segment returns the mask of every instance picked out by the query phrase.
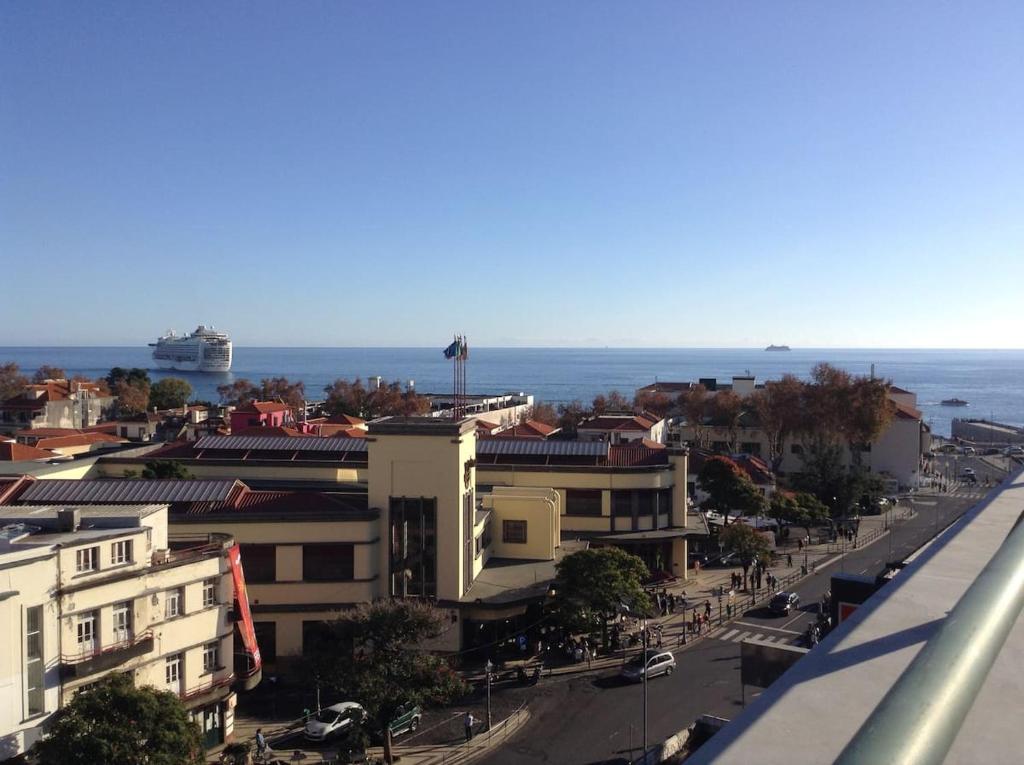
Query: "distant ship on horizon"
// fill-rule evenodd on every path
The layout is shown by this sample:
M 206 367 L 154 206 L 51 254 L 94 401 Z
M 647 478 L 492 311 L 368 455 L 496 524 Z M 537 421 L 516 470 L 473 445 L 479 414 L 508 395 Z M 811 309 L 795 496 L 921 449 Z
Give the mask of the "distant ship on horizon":
M 776 345 L 772 344 L 765 348 L 765 351 L 772 352 L 780 352 L 789 351 L 792 349 L 787 345 Z
M 217 331 L 211 326 L 199 325 L 192 334 L 181 336 L 177 335 L 174 330 L 169 330 L 154 343 L 148 344 L 154 348 L 152 357 L 159 369 L 182 371 L 215 372 L 226 372 L 230 370 L 232 361 L 232 343 L 229 335 L 225 332 Z

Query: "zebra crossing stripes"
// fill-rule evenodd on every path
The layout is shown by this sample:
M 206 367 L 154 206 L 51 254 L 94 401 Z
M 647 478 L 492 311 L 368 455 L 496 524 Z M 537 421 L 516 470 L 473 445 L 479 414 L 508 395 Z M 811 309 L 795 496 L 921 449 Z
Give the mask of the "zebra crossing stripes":
M 760 640 L 765 642 L 781 644 L 796 644 L 800 641 L 799 637 L 795 637 L 788 635 L 779 635 L 749 631 L 742 631 L 736 628 L 731 629 L 724 627 L 710 634 L 708 637 L 725 642 L 738 643 L 748 639 Z

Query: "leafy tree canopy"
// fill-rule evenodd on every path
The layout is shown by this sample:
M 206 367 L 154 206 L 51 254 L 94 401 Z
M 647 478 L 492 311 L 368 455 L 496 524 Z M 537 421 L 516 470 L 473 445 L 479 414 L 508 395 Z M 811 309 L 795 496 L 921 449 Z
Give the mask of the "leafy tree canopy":
M 28 378 L 21 374 L 18 364 L 10 361 L 0 365 L 0 401 L 15 397 L 22 393 L 25 387 L 29 383 Z
M 67 374 L 65 370 L 57 366 L 45 365 L 41 365 L 36 371 L 33 376 L 33 382 L 37 383 L 41 383 L 47 380 L 58 380 L 67 379 Z
M 86 690 L 78 692 L 70 702 L 54 714 L 49 726 L 49 735 L 34 746 L 33 751 L 42 765 L 95 765 L 99 763 L 115 763 L 129 765 L 199 765 L 205 761 L 200 731 L 175 694 L 149 687 L 135 688 L 129 675 L 112 674 Z
M 171 460 L 155 460 L 147 462 L 141 473 L 142 479 L 176 479 L 189 480 L 193 478 L 192 474 L 181 463 Z
M 588 412 L 580 400 L 574 400 L 566 404 L 560 404 L 558 407 L 558 425 L 565 434 L 575 436 L 579 423 L 587 417 Z
M 137 368 L 126 369 L 119 367 L 113 367 L 106 377 L 106 382 L 110 390 L 115 390 L 119 382 L 125 381 L 130 384 L 135 385 L 140 385 L 144 383 L 148 387 L 151 383 L 148 373 L 145 369 Z
M 557 565 L 555 605 L 560 623 L 575 631 L 589 632 L 600 623 L 607 644 L 606 623 L 625 605 L 635 615 L 651 614 L 651 600 L 642 587 L 648 576 L 647 567 L 640 558 L 617 547 L 600 547 L 580 551 L 564 557 Z
M 384 416 L 410 416 L 427 414 L 430 410 L 430 402 L 426 397 L 420 396 L 413 391 L 403 389 L 400 382 L 382 383 L 379 387 L 367 388 L 359 377 L 354 380 L 339 379 L 324 388 L 328 398 L 324 406 L 331 415 L 345 414 L 366 419 L 371 419 Z
M 759 532 L 743 523 L 735 523 L 721 530 L 719 540 L 726 550 L 736 553 L 746 566 L 754 560 L 766 561 L 769 556 L 770 547 L 766 538 Z
M 139 414 L 146 411 L 149 405 L 150 387 L 148 382 L 138 380 L 131 382 L 126 378 L 121 378 L 111 391 L 116 395 L 118 400 L 117 405 L 120 412 L 127 414 Z
M 324 623 L 324 634 L 303 657 L 301 674 L 336 698 L 358 699 L 381 730 L 392 720 L 398 707 L 407 702 L 424 705 L 447 702 L 463 694 L 467 690 L 461 679 L 443 659 L 420 648 L 423 643 L 439 636 L 450 624 L 442 612 L 430 604 L 410 599 L 391 599 L 365 603 L 339 614 L 335 620 Z
M 723 456 L 715 456 L 706 460 L 697 478 L 697 487 L 709 495 L 701 504 L 702 508 L 717 511 L 727 515 L 731 512 L 742 514 L 761 512 L 765 500 L 747 475 L 733 460 Z
M 560 417 L 553 406 L 544 402 L 536 401 L 528 417 L 524 415 L 524 419 L 530 419 L 556 427 L 559 425 Z
M 161 410 L 181 407 L 185 405 L 192 394 L 192 387 L 185 379 L 169 377 L 160 380 L 151 386 L 149 394 L 149 405 Z

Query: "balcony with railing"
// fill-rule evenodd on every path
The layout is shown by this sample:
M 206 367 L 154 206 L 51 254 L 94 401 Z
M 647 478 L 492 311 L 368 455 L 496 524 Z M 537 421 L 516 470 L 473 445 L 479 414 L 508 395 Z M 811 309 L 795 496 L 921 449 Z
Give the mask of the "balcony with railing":
M 169 547 L 155 550 L 151 562 L 151 567 L 155 568 L 175 566 L 219 556 L 235 542 L 231 534 L 210 533 L 193 535 L 183 534 L 173 534 L 168 537 Z
M 150 653 L 154 647 L 154 637 L 151 629 L 126 638 L 110 645 L 90 651 L 61 655 L 61 677 L 66 680 L 78 679 L 113 669 L 134 658 Z

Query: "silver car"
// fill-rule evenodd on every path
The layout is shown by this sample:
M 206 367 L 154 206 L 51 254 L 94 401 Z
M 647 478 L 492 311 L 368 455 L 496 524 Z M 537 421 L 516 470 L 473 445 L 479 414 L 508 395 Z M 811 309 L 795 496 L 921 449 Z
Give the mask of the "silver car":
M 657 652 L 647 651 L 646 656 L 638 656 L 626 664 L 620 675 L 625 679 L 632 682 L 642 682 L 645 672 L 648 679 L 661 675 L 670 675 L 676 667 L 676 661 L 674 655 L 670 652 Z

